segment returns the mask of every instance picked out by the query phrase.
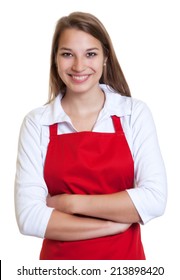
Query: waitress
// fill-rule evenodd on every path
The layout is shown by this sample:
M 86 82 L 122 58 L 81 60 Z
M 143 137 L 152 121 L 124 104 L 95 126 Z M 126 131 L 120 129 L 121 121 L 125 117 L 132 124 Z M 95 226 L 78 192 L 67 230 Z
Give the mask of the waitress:
M 50 95 L 48 104 L 32 111 L 25 118 L 21 128 L 19 140 L 15 189 L 15 200 L 17 223 L 22 234 L 44 238 L 40 255 L 41 260 L 96 260 L 142 260 L 146 258 L 141 240 L 140 224 L 144 224 L 153 219 L 163 214 L 166 206 L 166 174 L 158 143 L 155 127 L 151 114 L 147 106 L 142 102 L 132 98 L 129 89 L 113 48 L 109 35 L 100 21 L 91 14 L 76 12 L 62 18 L 57 23 L 52 44 L 50 75 Z

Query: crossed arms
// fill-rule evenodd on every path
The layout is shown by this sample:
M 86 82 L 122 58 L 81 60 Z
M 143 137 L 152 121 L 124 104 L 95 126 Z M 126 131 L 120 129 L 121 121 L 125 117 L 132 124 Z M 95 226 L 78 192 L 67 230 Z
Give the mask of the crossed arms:
M 126 191 L 113 194 L 99 195 L 75 195 L 65 194 L 47 197 L 47 206 L 52 207 L 55 209 L 52 213 L 46 230 L 45 237 L 51 239 L 68 241 L 75 240 L 80 240 L 100 237 L 120 233 L 128 229 L 132 223 L 139 222 L 141 221 L 140 217 L 131 199 Z

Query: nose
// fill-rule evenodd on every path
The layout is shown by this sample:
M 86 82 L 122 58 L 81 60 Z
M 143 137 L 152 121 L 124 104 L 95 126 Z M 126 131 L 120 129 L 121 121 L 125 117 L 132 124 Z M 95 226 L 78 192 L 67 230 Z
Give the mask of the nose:
M 86 66 L 85 67 L 84 59 L 79 57 L 78 57 L 74 58 L 74 59 L 72 67 L 72 70 L 77 72 L 81 72 L 85 70 Z

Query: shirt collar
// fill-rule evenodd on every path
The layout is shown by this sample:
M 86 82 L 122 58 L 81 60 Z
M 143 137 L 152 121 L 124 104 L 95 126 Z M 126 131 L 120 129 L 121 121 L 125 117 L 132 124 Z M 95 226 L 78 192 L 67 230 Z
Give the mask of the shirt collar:
M 110 116 L 115 115 L 119 117 L 128 116 L 126 115 L 131 115 L 132 99 L 131 97 L 123 96 L 121 95 L 111 88 L 104 84 L 99 85 L 104 92 L 106 97 L 106 99 L 103 110 Z
M 129 97 L 123 96 L 109 88 L 108 86 L 104 84 L 100 84 L 101 89 L 102 89 L 105 94 L 105 103 L 103 108 L 100 114 L 104 116 L 110 116 L 115 115 L 119 117 L 125 116 L 127 115 L 131 115 L 131 107 L 132 101 L 131 97 Z M 45 105 L 43 113 L 41 119 L 41 124 L 44 125 L 50 125 L 55 123 L 66 122 L 70 122 L 70 118 L 68 116 L 64 111 L 61 105 L 61 100 L 63 95 L 60 92 L 57 97 L 51 102 L 49 104 Z

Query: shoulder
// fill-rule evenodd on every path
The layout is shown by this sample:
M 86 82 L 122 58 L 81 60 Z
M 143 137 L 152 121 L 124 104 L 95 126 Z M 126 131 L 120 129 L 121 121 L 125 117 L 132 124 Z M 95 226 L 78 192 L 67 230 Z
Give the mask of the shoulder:
M 61 109 L 60 104 L 60 95 L 58 95 L 54 100 L 49 103 L 45 104 L 45 105 L 32 110 L 25 116 L 24 120 L 35 124 L 41 126 L 46 125 L 44 126 L 50 125 L 58 121 L 59 117 L 60 114 L 62 113 L 60 109 Z
M 136 118 L 141 116 L 150 115 L 151 115 L 151 112 L 149 106 L 143 101 L 138 99 L 132 98 L 131 99 L 131 106 L 132 118 Z
M 46 105 L 45 105 L 32 110 L 26 114 L 23 120 L 21 125 L 19 137 L 22 140 L 20 141 L 28 142 L 31 140 L 29 139 L 35 138 L 39 139 L 42 129 L 41 120 L 43 115 L 46 110 Z
M 38 138 L 41 133 L 42 129 L 41 121 L 44 114 L 47 109 L 47 105 L 46 105 L 34 109 L 27 113 L 24 118 L 22 122 L 21 128 L 20 131 L 20 135 L 24 137 L 28 135 L 38 135 Z
M 25 121 L 33 122 L 39 124 L 41 124 L 42 119 L 45 113 L 48 108 L 49 104 L 47 105 L 41 106 L 37 108 L 32 109 L 32 110 L 25 115 L 24 120 Z
M 43 127 L 43 126 L 47 123 L 43 121 L 46 120 L 50 121 L 53 114 L 53 107 L 54 101 L 52 101 L 52 102 L 36 108 L 34 109 L 33 109 L 26 114 L 22 122 L 21 129 L 21 135 L 29 134 L 38 135 L 38 137 L 41 135 Z M 48 123 L 47 124 L 48 126 Z
M 112 114 L 110 115 L 115 114 L 121 117 L 125 116 L 129 116 L 132 118 L 136 118 L 141 116 L 145 114 L 150 114 L 150 112 L 149 108 L 146 103 L 141 100 L 131 97 L 124 96 L 119 93 L 118 93 L 112 89 L 108 88 L 109 87 L 105 85 L 101 85 L 101 87 L 105 93 L 106 97 L 106 106 L 108 110 Z

